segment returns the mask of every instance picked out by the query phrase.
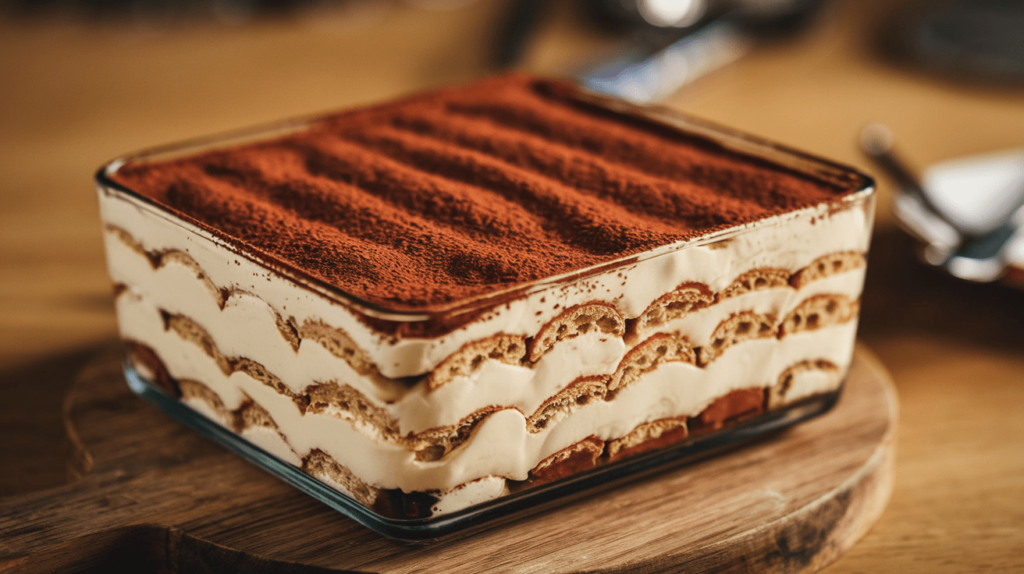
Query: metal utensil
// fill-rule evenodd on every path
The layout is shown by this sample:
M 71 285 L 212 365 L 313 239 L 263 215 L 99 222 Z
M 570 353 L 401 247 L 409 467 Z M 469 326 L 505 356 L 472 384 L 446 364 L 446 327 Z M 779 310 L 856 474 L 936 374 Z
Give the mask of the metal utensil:
M 1024 185 L 1013 186 L 1008 192 L 1009 196 L 1001 198 L 1000 204 L 1008 206 L 981 232 L 969 229 L 943 211 L 905 166 L 893 149 L 893 137 L 891 131 L 883 124 L 871 124 L 862 131 L 860 141 L 862 151 L 897 182 L 893 206 L 894 213 L 902 225 L 924 243 L 923 258 L 929 264 L 943 268 L 952 275 L 962 279 L 978 282 L 990 282 L 1000 279 L 1006 271 L 1007 261 L 1005 255 L 1007 245 L 1017 234 L 1024 202 Z
M 634 33 L 611 58 L 587 67 L 576 74 L 578 81 L 589 89 L 641 104 L 654 103 L 668 96 L 689 82 L 737 60 L 752 50 L 762 40 L 792 36 L 807 28 L 826 4 L 828 0 L 689 0 L 685 2 L 675 2 L 648 0 L 590 0 L 593 7 L 602 7 L 603 19 L 614 19 L 624 25 L 633 24 Z

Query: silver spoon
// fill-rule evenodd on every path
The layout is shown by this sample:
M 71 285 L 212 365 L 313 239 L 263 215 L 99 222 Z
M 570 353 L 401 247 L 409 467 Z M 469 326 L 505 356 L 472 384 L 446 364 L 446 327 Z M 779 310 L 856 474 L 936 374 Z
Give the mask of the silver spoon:
M 972 234 L 959 226 L 939 209 L 893 150 L 893 135 L 886 126 L 877 123 L 866 126 L 860 135 L 861 150 L 897 182 L 897 190 L 894 199 L 894 213 L 904 226 L 925 243 L 923 257 L 929 264 L 941 267 L 956 277 L 977 282 L 990 282 L 999 279 L 1005 271 L 1004 248 L 1018 230 L 1011 219 L 1024 203 L 1024 187 L 1015 190 L 1011 206 L 989 231 L 981 234 Z

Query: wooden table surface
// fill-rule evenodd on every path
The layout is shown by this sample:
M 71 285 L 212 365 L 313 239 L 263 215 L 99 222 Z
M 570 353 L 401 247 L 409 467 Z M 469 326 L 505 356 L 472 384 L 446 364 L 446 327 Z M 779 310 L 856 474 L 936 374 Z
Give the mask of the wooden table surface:
M 507 2 L 416 1 L 372 3 L 338 12 L 233 27 L 216 24 L 158 27 L 128 22 L 85 23 L 75 20 L 0 20 L 0 393 L 0 497 L 65 482 L 61 398 L 73 372 L 116 333 L 91 176 L 101 162 L 138 148 L 302 114 L 379 100 L 420 88 L 469 80 L 492 73 L 487 58 Z M 894 227 L 888 210 L 889 182 L 880 177 L 881 197 L 859 335 L 889 367 L 902 402 L 893 500 L 875 527 L 827 572 L 1022 570 L 1024 566 L 1024 291 L 960 283 L 916 264 L 909 241 Z M 798 41 L 770 46 L 683 89 L 665 103 L 688 112 L 870 170 L 855 148 L 856 132 L 869 121 L 882 120 L 892 127 L 908 160 L 916 166 L 964 155 L 1024 146 L 1024 91 L 940 80 L 891 63 L 877 55 L 877 35 L 891 1 L 873 0 L 836 4 L 810 34 Z M 608 50 L 612 39 L 585 26 L 571 4 L 557 3 L 532 42 L 523 68 L 560 75 Z

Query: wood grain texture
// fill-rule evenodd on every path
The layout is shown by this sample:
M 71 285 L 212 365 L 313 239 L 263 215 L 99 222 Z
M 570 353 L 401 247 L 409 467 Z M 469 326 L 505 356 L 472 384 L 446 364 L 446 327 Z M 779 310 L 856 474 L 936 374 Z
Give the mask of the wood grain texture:
M 364 572 L 537 571 L 744 571 L 797 572 L 818 570 L 850 547 L 880 515 L 891 493 L 896 410 L 895 395 L 886 373 L 869 352 L 859 348 L 843 397 L 829 414 L 719 456 L 632 482 L 621 487 L 475 531 L 453 535 L 425 545 L 401 544 L 373 533 L 202 438 L 133 395 L 124 384 L 117 346 L 105 350 L 79 374 L 64 403 L 65 427 L 72 443 L 69 467 L 78 480 L 64 487 L 0 499 L 0 566 L 16 571 L 47 572 L 90 564 L 177 571 L 247 568 L 278 571 L 303 566 Z

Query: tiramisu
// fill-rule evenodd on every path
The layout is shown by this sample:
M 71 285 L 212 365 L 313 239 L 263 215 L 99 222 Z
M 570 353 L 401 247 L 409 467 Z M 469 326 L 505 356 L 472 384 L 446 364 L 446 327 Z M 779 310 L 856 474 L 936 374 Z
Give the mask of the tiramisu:
M 133 368 L 152 384 L 267 452 L 385 515 L 394 493 L 420 493 L 432 503 L 419 516 L 442 516 L 519 490 L 717 431 L 740 420 L 838 390 L 851 361 L 872 218 L 871 181 L 857 172 L 669 114 L 598 99 L 560 82 L 515 75 L 289 125 L 271 137 L 142 154 L 117 161 L 100 172 L 100 199 L 121 333 Z

